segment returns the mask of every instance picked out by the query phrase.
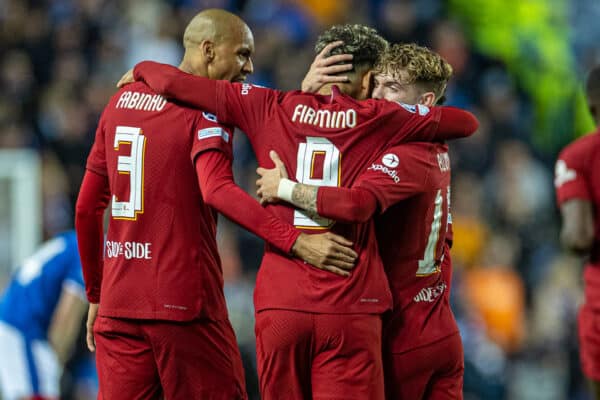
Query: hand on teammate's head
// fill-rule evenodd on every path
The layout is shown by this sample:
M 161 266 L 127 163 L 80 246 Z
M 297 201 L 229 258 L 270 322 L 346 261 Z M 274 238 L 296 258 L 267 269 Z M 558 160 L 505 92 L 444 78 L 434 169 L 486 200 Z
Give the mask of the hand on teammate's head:
M 119 88 L 121 88 L 127 84 L 129 84 L 135 82 L 134 73 L 133 74 L 133 69 L 130 69 L 121 77 L 116 86 Z
M 348 54 L 330 55 L 331 50 L 344 44 L 342 41 L 335 41 L 324 47 L 315 58 L 309 70 L 302 83 L 302 91 L 314 93 L 319 91 L 324 84 L 333 83 L 341 83 L 348 82 L 349 79 L 347 75 L 342 75 L 343 72 L 351 71 L 353 68 L 353 63 L 344 63 L 353 59 L 353 54 Z

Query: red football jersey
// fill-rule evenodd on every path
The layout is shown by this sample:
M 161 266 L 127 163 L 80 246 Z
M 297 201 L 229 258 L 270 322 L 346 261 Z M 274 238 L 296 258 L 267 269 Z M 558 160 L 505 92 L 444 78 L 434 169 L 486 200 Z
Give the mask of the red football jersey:
M 385 150 L 376 158 L 358 180 L 356 186 L 368 189 L 377 197 L 381 214 L 375 219 L 378 245 L 394 298 L 394 310 L 385 332 L 386 340 L 393 353 L 398 353 L 431 343 L 458 331 L 446 294 L 448 286 L 440 269 L 446 238 L 450 189 L 450 161 L 446 144 L 410 143 Z
M 595 133 L 582 137 L 565 147 L 559 155 L 555 168 L 555 178 L 554 182 L 556 190 L 557 202 L 559 206 L 571 199 L 582 199 L 592 203 L 594 212 L 595 235 L 589 261 L 584 271 L 585 289 L 585 298 L 587 303 L 594 308 L 600 309 L 600 218 L 598 214 L 600 207 L 600 130 Z
M 406 110 L 396 103 L 374 102 L 360 103 L 335 91 L 331 96 L 310 96 L 300 92 L 284 93 L 248 86 L 239 88 L 229 85 L 220 85 L 217 95 L 228 99 L 217 113 L 222 120 L 234 122 L 247 134 L 261 165 L 270 165 L 269 150 L 275 149 L 288 169 L 288 174 L 299 182 L 320 185 L 349 187 L 368 164 L 369 155 L 392 142 L 421 132 L 424 138 L 431 138 L 437 129 L 438 111 L 422 107 L 414 112 Z M 383 312 L 391 306 L 391 300 L 386 278 L 377 251 L 373 222 L 355 225 L 338 223 L 325 219 L 311 217 L 286 205 L 272 205 L 275 214 L 308 232 L 329 229 L 352 240 L 359 255 L 357 265 L 348 279 L 311 267 L 267 247 L 257 279 L 255 294 L 256 309 L 280 308 L 332 313 L 370 313 Z
M 94 144 L 87 162 L 87 169 L 108 177 L 112 198 L 104 261 L 99 314 L 112 317 L 176 320 L 180 321 L 203 317 L 214 319 L 227 319 L 223 288 L 223 280 L 216 240 L 216 213 L 203 202 L 192 160 L 200 151 L 213 148 L 231 154 L 232 129 L 216 124 L 213 116 L 169 102 L 153 92 L 143 83 L 134 83 L 115 93 L 106 107 L 99 123 Z
M 442 111 L 438 108 L 430 109 L 423 106 L 410 106 L 379 100 L 357 101 L 334 90 L 331 95 L 324 96 L 299 92 L 283 92 L 251 85 L 209 80 L 183 73 L 174 68 L 144 61 L 136 66 L 133 74 L 159 92 L 216 114 L 220 121 L 237 126 L 247 134 L 261 166 L 272 166 L 268 151 L 275 149 L 283 161 L 291 178 L 303 183 L 325 186 L 350 186 L 366 167 L 372 154 L 377 154 L 390 145 L 404 141 L 446 139 L 446 132 L 439 132 L 438 127 Z M 275 215 L 308 233 L 330 231 L 340 234 L 352 240 L 360 258 L 350 277 L 342 277 L 314 268 L 267 245 L 257 279 L 255 291 L 255 307 L 257 311 L 268 309 L 286 309 L 327 313 L 379 313 L 391 308 L 391 296 L 381 261 L 378 254 L 373 223 L 350 225 L 308 215 L 285 204 L 269 205 Z

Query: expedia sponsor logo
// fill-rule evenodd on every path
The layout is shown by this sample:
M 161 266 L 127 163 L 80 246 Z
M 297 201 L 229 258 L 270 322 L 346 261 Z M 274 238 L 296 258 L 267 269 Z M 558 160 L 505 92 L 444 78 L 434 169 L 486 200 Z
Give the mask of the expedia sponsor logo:
M 367 170 L 380 171 L 389 176 L 393 179 L 395 183 L 399 183 L 400 179 L 401 178 L 397 175 L 397 171 L 389 168 L 384 165 L 380 164 L 372 164 Z
M 414 296 L 413 300 L 416 302 L 430 302 L 428 303 L 434 302 L 437 298 L 441 296 L 445 290 L 447 286 L 443 281 L 439 285 L 431 287 L 422 288 L 417 295 Z
M 392 153 L 387 153 L 389 154 L 384 155 L 382 159 L 382 163 L 386 166 L 390 168 L 394 168 L 398 166 L 399 164 L 399 160 L 398 156 Z

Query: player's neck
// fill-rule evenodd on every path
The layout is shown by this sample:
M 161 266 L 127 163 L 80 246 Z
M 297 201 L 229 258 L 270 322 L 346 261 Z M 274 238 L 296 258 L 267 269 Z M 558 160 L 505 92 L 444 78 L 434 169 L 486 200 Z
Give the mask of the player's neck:
M 317 93 L 323 95 L 330 95 L 332 92 L 332 84 L 325 84 L 319 89 Z
M 206 68 L 201 68 L 200 66 L 196 66 L 187 59 L 184 57 L 178 68 L 184 72 L 197 76 L 207 77 L 208 75 Z
M 361 93 L 353 84 L 349 83 L 329 83 L 331 84 L 326 84 L 316 93 L 323 95 L 330 95 L 332 92 L 332 88 L 334 85 L 338 88 L 340 93 L 351 97 L 355 99 L 360 99 Z

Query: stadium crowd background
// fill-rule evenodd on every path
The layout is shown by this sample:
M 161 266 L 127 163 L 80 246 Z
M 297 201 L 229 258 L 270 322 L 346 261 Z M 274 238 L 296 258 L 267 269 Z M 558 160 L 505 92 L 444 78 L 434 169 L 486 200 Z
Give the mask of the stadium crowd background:
M 558 242 L 558 218 L 552 186 L 553 163 L 560 147 L 593 128 L 580 87 L 587 70 L 600 61 L 600 3 L 595 0 L 120 0 L 0 0 L 0 150 L 25 148 L 35 150 L 41 159 L 42 219 L 44 238 L 72 226 L 75 202 L 98 117 L 121 75 L 139 60 L 150 59 L 175 64 L 180 60 L 182 29 L 199 8 L 222 7 L 240 14 L 254 31 L 256 47 L 251 82 L 282 89 L 297 89 L 314 56 L 313 47 L 315 36 L 330 24 L 352 22 L 375 26 L 390 42 L 414 41 L 438 51 L 454 67 L 455 75 L 448 88 L 447 103 L 474 111 L 482 124 L 474 138 L 451 144 L 453 176 L 452 208 L 455 242 L 452 254 L 455 267 L 452 286 L 453 304 L 465 346 L 465 399 L 587 399 L 578 361 L 575 324 L 577 307 L 582 297 L 581 261 L 563 252 Z M 219 237 L 230 315 L 247 361 L 248 375 L 252 375 L 254 343 L 252 296 L 253 281 L 262 251 L 261 241 L 221 218 Z M 68 367 L 64 385 L 75 399 L 94 398 L 94 365 L 82 342 Z M 254 194 L 255 160 L 243 134 L 235 139 L 235 173 L 237 182 Z M 7 280 L 11 266 L 0 264 L 0 290 Z M 248 378 L 248 389 L 254 392 L 257 383 Z M 8 238 L 4 219 L 1 238 Z

